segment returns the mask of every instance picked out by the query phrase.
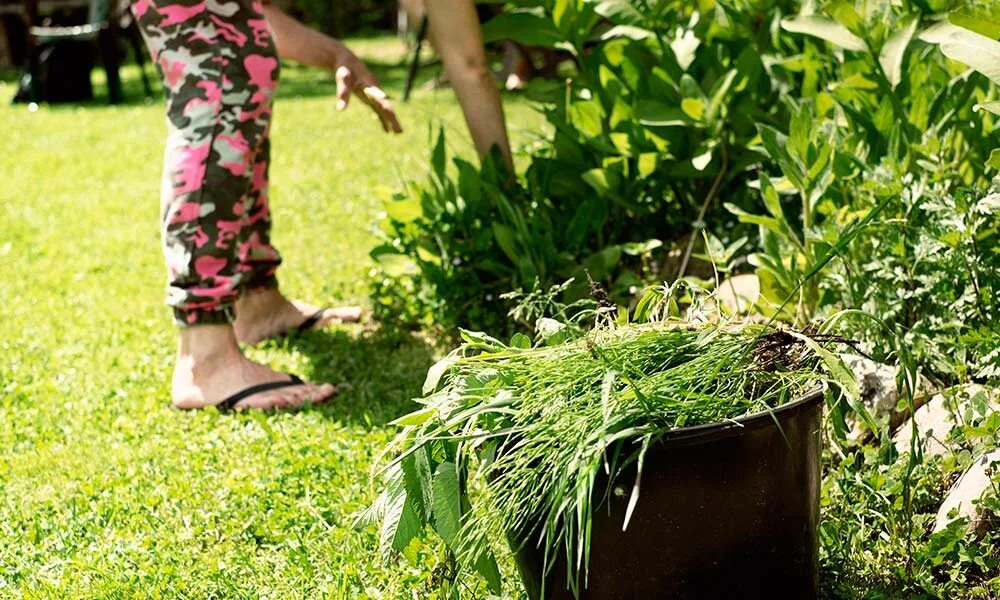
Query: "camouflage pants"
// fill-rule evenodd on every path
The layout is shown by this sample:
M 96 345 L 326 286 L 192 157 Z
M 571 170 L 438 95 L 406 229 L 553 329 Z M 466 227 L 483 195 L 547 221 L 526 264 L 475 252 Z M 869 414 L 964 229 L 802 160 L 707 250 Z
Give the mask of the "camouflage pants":
M 270 219 L 268 197 L 269 131 L 273 93 L 277 86 L 279 67 L 276 52 L 259 0 L 137 0 L 131 5 L 148 47 L 163 76 L 167 99 L 168 132 L 161 195 L 162 239 L 168 274 L 168 304 L 173 308 L 176 322 L 182 326 L 232 322 L 234 302 L 243 290 L 277 285 L 275 272 L 281 257 L 269 242 Z

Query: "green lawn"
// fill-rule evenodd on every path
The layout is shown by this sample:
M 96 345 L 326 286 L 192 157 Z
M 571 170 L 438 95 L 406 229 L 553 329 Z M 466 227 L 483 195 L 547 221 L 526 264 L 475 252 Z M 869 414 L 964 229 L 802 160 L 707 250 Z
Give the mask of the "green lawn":
M 318 332 L 251 350 L 252 357 L 311 379 L 344 384 L 342 393 L 328 406 L 295 414 L 223 416 L 213 412 L 181 413 L 168 409 L 168 383 L 175 335 L 163 298 L 164 276 L 158 241 L 158 188 L 164 129 L 162 99 L 140 100 L 134 68 L 125 82 L 133 104 L 108 108 L 100 98 L 86 107 L 43 107 L 37 112 L 6 104 L 15 90 L 9 79 L 0 85 L 0 415 L 0 597 L 87 598 L 426 598 L 433 557 L 422 554 L 420 567 L 401 560 L 387 567 L 376 553 L 374 532 L 352 532 L 353 516 L 373 498 L 369 467 L 394 430 L 386 423 L 407 410 L 439 348 L 423 336 L 388 336 L 375 325 Z M 286 260 L 280 279 L 290 295 L 324 303 L 366 303 L 371 226 L 380 208 L 379 188 L 425 172 L 432 132 L 444 125 L 458 151 L 471 149 L 451 90 L 421 91 L 412 103 L 399 107 L 406 134 L 394 138 L 382 134 L 374 117 L 357 105 L 343 115 L 335 112 L 330 75 L 316 70 L 286 68 L 273 131 L 272 196 L 276 243 Z M 360 53 L 371 58 L 392 95 L 401 95 L 404 49 L 393 38 L 358 41 Z M 508 116 L 515 139 L 523 140 L 543 122 L 521 98 L 507 98 Z

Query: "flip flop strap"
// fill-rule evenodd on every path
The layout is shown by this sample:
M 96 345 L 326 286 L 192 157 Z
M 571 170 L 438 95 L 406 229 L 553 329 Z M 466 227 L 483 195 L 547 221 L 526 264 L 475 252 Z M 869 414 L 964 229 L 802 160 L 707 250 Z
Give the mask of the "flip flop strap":
M 297 332 L 304 332 L 313 328 L 323 317 L 328 309 L 323 308 L 313 314 L 307 318 L 300 324 L 296 328 Z
M 292 373 L 290 381 L 277 381 L 254 385 L 246 388 L 228 397 L 215 406 L 221 412 L 225 412 L 233 410 L 236 404 L 242 400 L 253 395 L 264 392 L 304 384 L 303 380 Z

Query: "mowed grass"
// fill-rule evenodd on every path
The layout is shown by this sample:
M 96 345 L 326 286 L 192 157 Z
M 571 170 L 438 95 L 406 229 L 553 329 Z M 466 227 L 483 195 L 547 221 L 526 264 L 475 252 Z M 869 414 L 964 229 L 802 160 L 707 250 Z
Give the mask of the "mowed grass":
M 168 409 L 168 383 L 175 343 L 170 315 L 163 303 L 165 275 L 159 248 L 158 195 L 164 128 L 162 98 L 142 101 L 134 68 L 126 73 L 131 104 L 108 108 L 100 97 L 86 107 L 43 107 L 35 113 L 7 103 L 14 85 L 0 82 L 0 475 L 0 598 L 427 598 L 434 548 L 422 548 L 415 564 L 400 558 L 387 566 L 376 551 L 376 531 L 353 532 L 354 515 L 375 497 L 369 478 L 374 460 L 395 429 L 387 422 L 409 410 L 427 369 L 441 349 L 425 336 L 386 335 L 377 324 L 341 327 L 251 349 L 252 357 L 313 380 L 343 384 L 341 394 L 327 406 L 292 414 L 223 416 L 213 411 L 184 413 Z M 358 105 L 337 114 L 330 75 L 319 70 L 286 67 L 273 129 L 272 201 L 275 241 L 285 260 L 280 282 L 289 295 L 323 303 L 366 303 L 372 225 L 380 208 L 379 189 L 425 173 L 432 133 L 444 126 L 455 149 L 468 154 L 471 147 L 451 90 L 419 91 L 411 104 L 398 106 L 407 133 L 393 138 L 382 133 L 374 117 Z M 362 56 L 370 56 L 392 95 L 401 95 L 405 49 L 392 38 L 356 42 Z M 507 98 L 508 116 L 516 141 L 539 129 L 541 120 L 521 98 Z

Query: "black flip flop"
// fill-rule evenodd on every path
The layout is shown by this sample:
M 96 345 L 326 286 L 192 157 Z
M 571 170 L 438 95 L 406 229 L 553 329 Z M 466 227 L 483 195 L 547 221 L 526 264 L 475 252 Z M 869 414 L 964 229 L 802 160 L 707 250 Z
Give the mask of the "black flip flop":
M 322 319 L 329 308 L 322 308 L 307 318 L 295 328 L 295 333 L 301 333 L 313 329 L 318 322 Z
M 277 381 L 254 385 L 244 389 L 228 397 L 214 407 L 220 412 L 233 412 L 237 403 L 242 400 L 253 395 L 267 391 L 304 384 L 304 380 L 293 374 L 289 374 L 291 380 L 283 381 Z M 184 411 L 189 410 L 199 410 L 195 408 L 181 408 L 171 404 L 171 408 Z
M 228 397 L 216 405 L 217 410 L 221 412 L 229 412 L 234 410 L 237 403 L 242 400 L 253 395 L 264 392 L 299 385 L 303 385 L 304 381 L 296 375 L 290 374 L 290 380 L 284 381 L 277 381 L 254 385 L 244 389 Z

